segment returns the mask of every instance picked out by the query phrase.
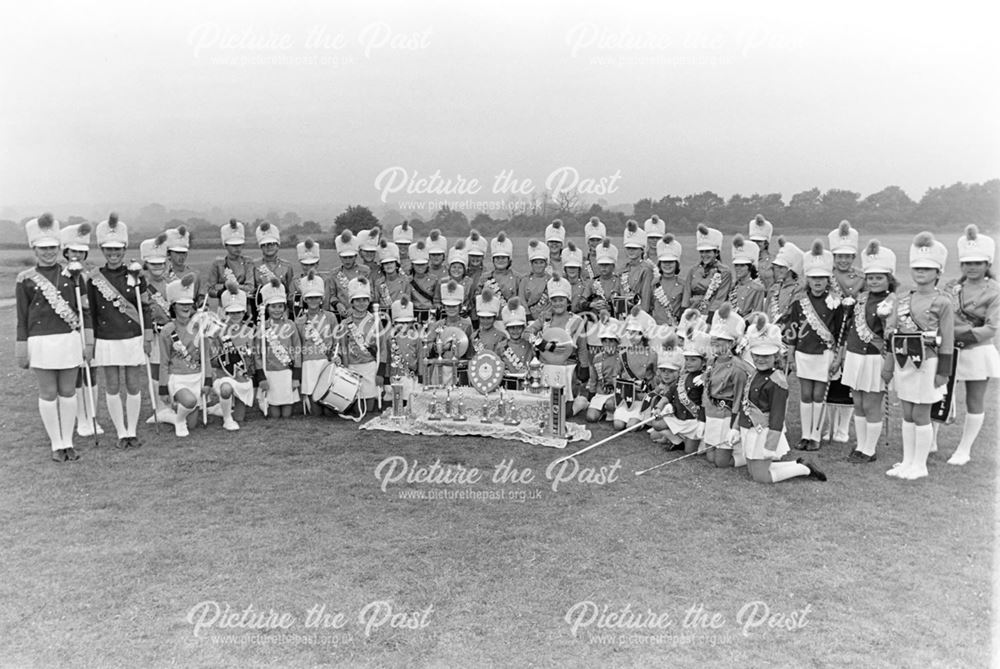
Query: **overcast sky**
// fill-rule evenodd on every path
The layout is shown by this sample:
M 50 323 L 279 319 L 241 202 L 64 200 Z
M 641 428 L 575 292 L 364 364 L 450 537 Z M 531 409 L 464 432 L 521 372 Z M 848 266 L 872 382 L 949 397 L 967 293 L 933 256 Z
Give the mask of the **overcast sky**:
M 905 11 L 899 2 L 881 10 L 872 2 L 828 4 L 814 11 L 791 5 L 740 2 L 679 10 L 666 3 L 607 1 L 596 3 L 273 3 L 149 3 L 5 3 L 0 29 L 0 206 L 74 202 L 362 202 L 374 205 L 415 197 L 399 189 L 404 178 L 440 173 L 441 180 L 478 179 L 475 200 L 496 200 L 494 177 L 504 170 L 541 192 L 553 171 L 565 167 L 557 185 L 587 189 L 583 199 L 619 203 L 662 194 L 782 192 L 786 197 L 814 186 L 847 188 L 868 194 L 893 183 L 917 199 L 931 186 L 998 177 L 998 60 L 992 13 L 953 1 Z

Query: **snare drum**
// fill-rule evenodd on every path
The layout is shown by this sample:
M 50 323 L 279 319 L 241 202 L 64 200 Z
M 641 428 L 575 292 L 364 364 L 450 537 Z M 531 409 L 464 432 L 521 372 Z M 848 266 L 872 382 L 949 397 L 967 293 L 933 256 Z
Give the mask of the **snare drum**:
M 313 401 L 336 411 L 342 413 L 356 401 L 361 385 L 361 377 L 355 372 L 346 368 L 340 367 L 331 362 L 326 364 L 319 374 L 317 382 L 312 394 Z

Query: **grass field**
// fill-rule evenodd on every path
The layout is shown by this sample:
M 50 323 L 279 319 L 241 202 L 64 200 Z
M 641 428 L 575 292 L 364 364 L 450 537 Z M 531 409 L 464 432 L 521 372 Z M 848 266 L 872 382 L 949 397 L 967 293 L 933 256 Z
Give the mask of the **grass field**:
M 222 431 L 218 418 L 179 441 L 167 427 L 140 426 L 141 450 L 118 452 L 107 435 L 97 447 L 78 437 L 79 463 L 52 464 L 36 410 L 34 379 L 5 356 L 0 362 L 0 423 L 7 451 L 0 467 L 2 509 L 0 666 L 678 666 L 894 666 L 933 667 L 986 666 L 990 660 L 997 389 L 990 387 L 986 425 L 965 468 L 944 464 L 959 437 L 960 424 L 941 429 L 941 452 L 931 456 L 929 478 L 911 483 L 887 478 L 883 472 L 900 457 L 898 412 L 890 429 L 892 443 L 870 466 L 846 463 L 848 448 L 824 446 L 815 458 L 831 480 L 825 483 L 801 479 L 772 486 L 751 483 L 744 471 L 719 471 L 693 458 L 637 478 L 633 473 L 668 459 L 644 434 L 630 435 L 580 457 L 580 465 L 615 472 L 603 485 L 576 479 L 553 488 L 545 469 L 561 451 L 489 439 L 433 439 L 357 430 L 356 424 L 316 417 L 267 422 L 254 411 L 237 434 Z M 395 455 L 413 464 L 478 468 L 484 479 L 473 484 L 383 483 L 374 475 L 380 462 Z M 587 622 L 583 614 L 620 612 L 627 605 L 634 614 L 656 617 L 658 626 L 632 629 Z M 534 476 L 530 482 L 492 482 L 494 469 L 509 460 Z M 13 350 L 13 322 L 0 336 L 3 350 Z M 321 606 L 329 627 L 309 626 Z M 214 620 L 214 607 L 206 601 L 237 613 Z M 788 436 L 798 439 L 797 410 Z M 111 432 L 102 398 L 100 421 Z M 608 436 L 610 427 L 599 426 L 593 438 Z
M 0 367 L 6 452 L 1 467 L 3 517 L 0 664 L 14 666 L 983 666 L 988 663 L 995 484 L 995 411 L 991 411 L 970 465 L 959 469 L 943 463 L 957 439 L 957 427 L 942 430 L 942 452 L 931 457 L 929 478 L 919 482 L 890 481 L 883 472 L 899 455 L 897 416 L 891 446 L 873 465 L 848 465 L 845 450 L 826 447 L 816 455 L 830 481 L 794 480 L 773 487 L 751 483 L 743 471 L 719 471 L 691 459 L 638 478 L 632 473 L 667 459 L 644 435 L 628 436 L 581 457 L 581 466 L 617 472 L 604 486 L 576 479 L 553 488 L 544 475 L 557 450 L 486 439 L 433 439 L 357 431 L 355 424 L 318 418 L 271 421 L 249 416 L 239 433 L 222 432 L 217 419 L 185 441 L 141 425 L 142 449 L 121 453 L 107 436 L 97 448 L 77 437 L 83 460 L 60 465 L 50 462 L 35 407 L 33 379 L 6 358 Z M 383 492 L 375 467 L 392 455 L 414 462 L 479 468 L 486 479 L 475 484 L 389 483 Z M 660 627 L 640 629 L 603 628 L 581 616 L 575 637 L 566 614 L 591 612 L 595 608 L 657 615 Z M 293 617 L 286 629 L 233 628 L 247 608 Z M 493 483 L 488 476 L 505 460 L 535 476 L 529 483 Z M 331 628 L 314 629 L 306 616 L 324 605 Z M 213 622 L 213 609 L 204 601 L 232 607 L 236 617 Z M 482 499 L 412 499 L 448 492 Z M 101 401 L 102 424 L 111 428 Z M 611 433 L 602 425 L 594 439 Z

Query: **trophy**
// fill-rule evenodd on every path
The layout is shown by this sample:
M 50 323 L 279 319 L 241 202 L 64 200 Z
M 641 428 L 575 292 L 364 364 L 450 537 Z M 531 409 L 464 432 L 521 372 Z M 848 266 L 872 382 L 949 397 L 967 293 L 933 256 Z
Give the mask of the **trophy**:
M 542 429 L 547 429 L 548 434 L 553 437 L 562 438 L 565 434 L 565 412 L 564 387 L 550 387 L 550 403 L 548 419 Z
M 453 408 L 451 396 L 451 388 L 450 386 L 446 389 L 445 410 L 445 417 L 452 418 Z
M 432 421 L 441 420 L 441 418 L 437 415 L 439 408 L 437 392 L 435 390 L 432 394 L 432 398 L 429 404 L 427 420 Z
M 482 406 L 480 420 L 480 422 L 486 424 L 491 423 L 490 416 L 490 400 L 488 392 L 485 396 L 485 400 Z
M 399 420 L 405 418 L 405 414 L 402 395 L 403 391 L 401 376 L 397 375 L 392 378 L 391 383 L 392 409 L 392 419 Z
M 467 417 L 465 414 L 465 408 L 464 401 L 460 396 L 457 401 L 456 415 L 453 418 L 453 420 L 458 421 L 466 421 Z
M 533 358 L 529 365 L 528 377 L 530 381 L 527 389 L 531 392 L 537 394 L 541 393 L 543 389 L 542 380 L 542 364 L 537 358 Z
M 507 419 L 505 422 L 507 425 L 516 426 L 520 424 L 520 420 L 518 419 L 515 405 L 512 397 L 508 397 L 506 411 Z

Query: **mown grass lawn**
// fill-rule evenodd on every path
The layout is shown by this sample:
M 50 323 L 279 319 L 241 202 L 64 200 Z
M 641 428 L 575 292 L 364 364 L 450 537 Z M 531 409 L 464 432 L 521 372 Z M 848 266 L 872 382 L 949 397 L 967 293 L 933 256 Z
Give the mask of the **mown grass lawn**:
M 942 452 L 932 457 L 930 478 L 916 483 L 890 480 L 883 473 L 899 454 L 898 436 L 873 466 L 849 465 L 845 451 L 825 448 L 817 456 L 830 482 L 798 480 L 772 486 L 753 484 L 742 471 L 717 471 L 694 458 L 638 478 L 633 473 L 667 458 L 642 435 L 629 436 L 581 457 L 581 466 L 620 466 L 618 479 L 605 485 L 564 483 L 554 492 L 543 474 L 560 451 L 483 438 L 431 439 L 357 430 L 355 424 L 329 419 L 247 420 L 238 433 L 225 433 L 216 421 L 183 441 L 141 426 L 142 449 L 120 453 L 107 436 L 97 449 L 79 439 L 81 462 L 52 464 L 36 410 L 33 377 L 14 368 L 10 355 L 0 362 L 3 435 L 0 598 L 0 663 L 6 666 L 700 666 L 984 666 L 989 657 L 996 430 L 988 426 L 964 469 L 943 464 L 958 437 L 958 426 L 942 431 Z M 384 493 L 373 472 L 388 456 L 481 469 L 487 480 L 470 487 L 484 495 L 524 492 L 525 500 L 402 499 L 400 491 L 441 491 L 465 486 L 391 483 Z M 295 616 L 292 627 L 263 631 L 191 625 L 188 612 L 205 601 Z M 581 602 L 661 616 L 662 629 L 606 629 L 580 625 L 574 638 L 566 613 Z M 357 616 L 382 600 L 420 629 L 377 627 L 367 633 Z M 738 612 L 756 602 L 794 630 L 764 625 L 744 631 Z M 494 484 L 488 478 L 503 459 L 535 473 L 531 484 Z M 339 628 L 306 629 L 306 613 L 325 604 L 325 612 L 345 614 Z M 691 609 L 704 613 L 694 628 L 683 623 Z M 12 332 L 6 332 L 0 345 L 12 351 Z M 715 614 L 715 629 L 701 626 Z

